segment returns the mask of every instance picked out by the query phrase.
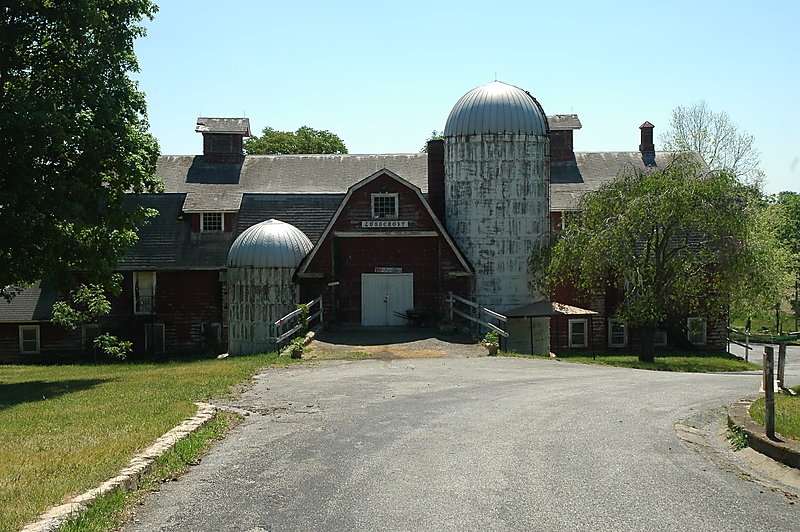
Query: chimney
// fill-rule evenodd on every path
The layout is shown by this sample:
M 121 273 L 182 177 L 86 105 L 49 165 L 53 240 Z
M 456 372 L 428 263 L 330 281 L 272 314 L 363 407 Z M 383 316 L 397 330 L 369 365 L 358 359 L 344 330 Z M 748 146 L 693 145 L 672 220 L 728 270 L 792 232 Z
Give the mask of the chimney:
M 653 133 L 654 125 L 647 121 L 639 127 L 641 131 L 641 142 L 639 149 L 643 156 L 646 154 L 655 155 L 655 148 L 653 140 Z
M 243 138 L 251 136 L 249 118 L 216 118 L 198 117 L 195 131 L 203 134 L 203 162 L 217 164 L 241 164 L 244 158 L 243 147 Z
M 428 201 L 434 213 L 443 224 L 445 224 L 445 193 L 444 160 L 444 140 L 430 140 L 427 145 L 428 149 Z
M 640 126 L 641 136 L 641 142 L 639 146 L 639 150 L 641 154 L 642 159 L 646 166 L 656 166 L 655 155 L 655 148 L 653 140 L 653 133 L 654 125 L 647 121 Z

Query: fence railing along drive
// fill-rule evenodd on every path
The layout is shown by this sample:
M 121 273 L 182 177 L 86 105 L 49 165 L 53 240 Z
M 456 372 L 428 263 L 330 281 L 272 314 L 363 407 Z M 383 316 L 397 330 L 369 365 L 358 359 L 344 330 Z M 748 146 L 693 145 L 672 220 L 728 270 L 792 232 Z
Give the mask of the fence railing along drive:
M 457 296 L 449 292 L 447 302 L 449 306 L 450 319 L 453 320 L 455 315 L 486 327 L 497 332 L 502 338 L 508 338 L 509 333 L 497 325 L 488 321 L 489 319 L 493 319 L 497 321 L 501 324 L 507 323 L 507 317 L 486 307 L 482 307 L 478 304 L 472 301 Z M 461 304 L 468 307 L 470 313 L 465 312 L 455 307 L 456 304 Z M 485 316 L 482 320 L 482 316 Z
M 292 338 L 296 333 L 302 329 L 304 325 L 301 321 L 301 317 L 303 313 L 303 308 L 298 308 L 277 320 L 272 324 L 273 332 L 273 337 L 278 348 L 287 340 Z M 306 325 L 310 326 L 315 319 L 319 318 L 320 324 L 323 320 L 323 309 L 321 295 L 306 304 L 309 314 Z M 318 311 L 313 311 L 318 305 Z

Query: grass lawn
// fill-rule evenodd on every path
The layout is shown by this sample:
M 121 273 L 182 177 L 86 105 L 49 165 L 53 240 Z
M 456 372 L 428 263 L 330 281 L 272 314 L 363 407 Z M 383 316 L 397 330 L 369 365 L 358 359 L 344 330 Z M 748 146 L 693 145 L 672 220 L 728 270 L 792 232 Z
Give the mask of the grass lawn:
M 36 517 L 49 506 L 96 486 L 116 474 L 136 451 L 145 447 L 182 420 L 196 412 L 194 402 L 230 391 L 231 386 L 246 380 L 261 366 L 296 362 L 271 354 L 255 356 L 185 362 L 52 366 L 0 366 L 0 531 L 17 530 Z
M 615 354 L 600 354 L 593 358 L 591 355 L 560 355 L 557 360 L 580 363 L 663 371 L 692 372 L 721 372 L 759 370 L 760 366 L 747 362 L 727 353 L 656 353 L 655 361 L 651 363 L 639 362 L 637 354 Z M 521 355 L 513 353 L 500 352 L 500 356 L 516 356 L 531 357 L 530 355 Z M 548 359 L 548 357 L 533 357 Z
M 775 393 L 775 428 L 776 432 L 782 435 L 796 440 L 800 440 L 800 395 L 791 396 L 783 393 Z M 750 409 L 751 416 L 757 423 L 765 425 L 765 399 L 761 398 L 754 403 Z M 792 389 L 800 394 L 800 385 Z

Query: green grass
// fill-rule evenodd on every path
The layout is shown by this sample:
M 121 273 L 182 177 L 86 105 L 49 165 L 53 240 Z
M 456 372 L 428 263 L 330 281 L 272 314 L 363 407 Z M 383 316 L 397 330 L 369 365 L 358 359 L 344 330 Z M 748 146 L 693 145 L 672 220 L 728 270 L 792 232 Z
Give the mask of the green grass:
M 762 342 L 771 342 L 773 337 L 777 336 L 776 329 L 776 321 L 774 313 L 753 317 L 751 321 L 751 341 Z M 780 318 L 782 335 L 796 331 L 794 314 L 790 312 L 782 312 Z M 731 327 L 739 331 L 744 331 L 746 326 L 746 319 L 735 319 L 731 321 Z M 737 340 L 744 341 L 744 334 L 735 333 L 731 333 L 731 338 Z
M 557 360 L 580 363 L 661 371 L 690 372 L 726 372 L 756 370 L 760 369 L 760 366 L 746 362 L 732 355 L 725 353 L 693 353 L 689 354 L 681 353 L 656 353 L 655 361 L 651 363 L 638 361 L 638 354 L 599 354 L 594 358 L 590 355 L 560 355 Z M 500 356 L 518 356 L 529 357 L 531 356 L 505 352 L 499 352 Z M 549 357 L 532 357 L 537 358 L 549 359 Z
M 800 395 L 793 396 L 778 392 L 775 396 L 775 428 L 776 432 L 782 435 L 796 440 L 800 440 Z M 761 398 L 751 405 L 750 412 L 751 416 L 757 423 L 765 425 L 765 399 Z M 800 394 L 800 385 L 792 389 Z
M 153 472 L 142 479 L 138 490 L 133 493 L 127 493 L 117 490 L 95 500 L 86 511 L 72 517 L 59 528 L 59 532 L 104 532 L 119 527 L 125 518 L 125 510 L 128 505 L 142 499 L 147 491 L 156 488 L 160 483 L 175 479 L 191 467 L 199 462 L 201 456 L 213 442 L 222 438 L 235 418 L 231 414 L 221 413 L 217 418 L 209 422 L 202 428 L 180 441 L 168 452 L 156 459 L 156 466 Z
M 50 366 L 0 366 L 0 519 L 0 531 L 16 530 L 35 518 L 49 506 L 94 487 L 116 474 L 136 451 L 147 446 L 182 420 L 196 413 L 195 401 L 229 392 L 232 386 L 246 380 L 260 367 L 280 363 L 292 363 L 291 359 L 268 355 L 171 363 Z

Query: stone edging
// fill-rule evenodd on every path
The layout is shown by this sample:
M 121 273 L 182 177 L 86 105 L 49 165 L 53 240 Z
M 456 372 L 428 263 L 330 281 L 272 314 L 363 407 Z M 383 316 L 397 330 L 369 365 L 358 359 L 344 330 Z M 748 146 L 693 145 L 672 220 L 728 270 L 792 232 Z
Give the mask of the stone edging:
M 773 459 L 791 467 L 800 468 L 800 442 L 785 438 L 780 441 L 774 441 L 767 438 L 765 428 L 752 420 L 749 411 L 750 407 L 758 397 L 749 397 L 741 400 L 728 407 L 728 425 L 738 425 L 747 436 L 748 443 L 751 448 Z
M 36 521 L 27 525 L 21 532 L 53 532 L 69 517 L 73 514 L 85 510 L 95 499 L 116 489 L 120 489 L 127 492 L 134 491 L 143 477 L 153 471 L 156 459 L 172 448 L 179 441 L 204 426 L 216 416 L 217 410 L 213 405 L 197 402 L 198 409 L 195 415 L 185 420 L 159 438 L 148 448 L 136 454 L 119 474 L 97 487 L 70 499 L 65 503 L 52 508 L 41 514 Z

